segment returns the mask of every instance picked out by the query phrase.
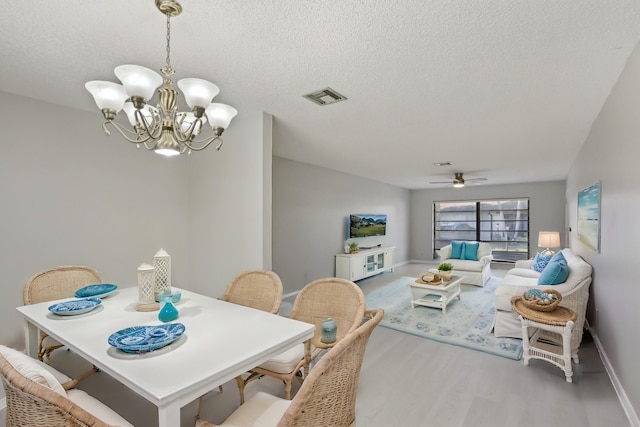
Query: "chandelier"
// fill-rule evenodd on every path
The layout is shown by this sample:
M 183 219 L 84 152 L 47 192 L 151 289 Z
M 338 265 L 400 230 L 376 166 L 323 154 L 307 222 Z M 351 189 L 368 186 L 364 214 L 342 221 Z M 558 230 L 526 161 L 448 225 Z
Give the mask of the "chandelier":
M 176 83 L 184 94 L 185 100 L 191 111 L 178 111 L 176 103 L 179 93 L 174 88 L 171 76 L 175 73 L 170 63 L 170 18 L 177 16 L 182 12 L 182 6 L 174 0 L 155 0 L 156 6 L 167 17 L 166 56 L 166 65 L 160 70 L 164 77 L 152 70 L 138 65 L 121 65 L 115 68 L 115 74 L 122 84 L 105 81 L 89 81 L 84 86 L 92 95 L 98 107 L 104 116 L 103 129 L 106 135 L 110 135 L 107 125 L 111 125 L 129 142 L 166 156 L 178 155 L 186 152 L 201 151 L 217 140 L 217 151 L 224 144 L 220 137 L 238 111 L 229 105 L 211 102 L 219 92 L 218 86 L 206 80 L 195 78 L 183 78 Z M 131 128 L 115 121 L 117 114 L 123 109 Z M 213 133 L 199 140 L 195 140 L 208 121 Z M 157 88 L 159 101 L 156 107 L 148 104 Z

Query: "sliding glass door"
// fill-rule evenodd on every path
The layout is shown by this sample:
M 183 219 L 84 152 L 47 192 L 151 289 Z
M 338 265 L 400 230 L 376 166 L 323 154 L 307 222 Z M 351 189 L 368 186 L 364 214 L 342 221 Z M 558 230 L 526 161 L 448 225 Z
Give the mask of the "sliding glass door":
M 529 258 L 529 199 L 517 199 L 479 200 L 470 201 L 434 202 L 433 211 L 433 239 L 434 257 L 437 250 L 455 240 L 483 241 L 492 244 L 494 261 L 512 261 Z

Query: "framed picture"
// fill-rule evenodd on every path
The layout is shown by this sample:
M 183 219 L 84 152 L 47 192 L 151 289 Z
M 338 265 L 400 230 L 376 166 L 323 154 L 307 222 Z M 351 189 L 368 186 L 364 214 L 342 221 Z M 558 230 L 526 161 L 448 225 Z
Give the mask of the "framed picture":
M 578 195 L 577 230 L 577 235 L 580 240 L 590 247 L 599 252 L 600 250 L 600 181 L 583 190 L 579 191 Z

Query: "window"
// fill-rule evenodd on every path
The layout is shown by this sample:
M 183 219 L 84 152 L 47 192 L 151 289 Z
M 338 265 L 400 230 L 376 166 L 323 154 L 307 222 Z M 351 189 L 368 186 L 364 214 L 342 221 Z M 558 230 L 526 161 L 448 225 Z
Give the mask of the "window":
M 442 202 L 434 202 L 433 223 L 433 237 L 434 257 L 438 255 L 434 252 L 454 240 L 465 240 L 480 241 L 490 243 L 493 249 L 493 256 L 495 261 L 512 261 L 529 258 L 529 199 L 502 199 L 497 200 Z

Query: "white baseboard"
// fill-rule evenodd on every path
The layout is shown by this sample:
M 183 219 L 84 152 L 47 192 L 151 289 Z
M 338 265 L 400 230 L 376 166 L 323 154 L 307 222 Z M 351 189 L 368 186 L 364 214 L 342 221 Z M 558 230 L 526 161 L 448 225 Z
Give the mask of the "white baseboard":
M 617 394 L 624 411 L 630 423 L 630 427 L 640 427 L 640 420 L 637 414 L 615 372 L 601 344 L 597 335 L 592 334 L 593 336 L 594 342 L 599 353 L 604 367 Z

